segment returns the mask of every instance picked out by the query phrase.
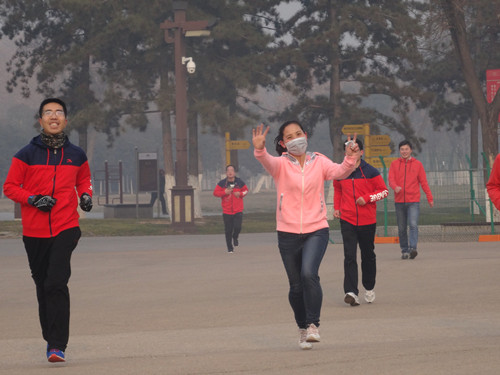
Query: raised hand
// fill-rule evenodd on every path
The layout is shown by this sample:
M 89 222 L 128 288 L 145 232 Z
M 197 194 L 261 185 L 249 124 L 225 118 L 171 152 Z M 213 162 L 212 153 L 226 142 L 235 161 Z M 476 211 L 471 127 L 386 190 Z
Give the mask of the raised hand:
M 359 152 L 359 145 L 356 143 L 357 135 L 355 132 L 352 140 L 350 135 L 348 135 L 348 138 L 346 143 L 348 143 L 348 146 L 346 146 L 345 151 L 346 155 L 351 156 Z
M 269 131 L 269 125 L 264 131 L 264 124 L 261 124 L 254 129 L 252 129 L 252 142 L 255 149 L 264 149 L 265 147 L 265 138 Z

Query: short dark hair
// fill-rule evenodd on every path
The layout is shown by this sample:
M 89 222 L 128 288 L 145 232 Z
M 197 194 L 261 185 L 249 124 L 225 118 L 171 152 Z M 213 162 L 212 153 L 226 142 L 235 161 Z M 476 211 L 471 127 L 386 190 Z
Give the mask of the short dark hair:
M 400 142 L 398 146 L 398 149 L 402 147 L 403 146 L 407 145 L 411 148 L 409 149 L 413 149 L 411 142 L 407 140 L 404 140 Z
M 356 138 L 356 143 L 358 144 L 359 148 L 359 150 L 363 150 L 363 142 L 360 140 L 362 139 Z M 346 147 L 345 142 L 343 146 L 344 150 L 345 150 Z
M 233 168 L 236 172 L 236 167 L 234 165 L 230 164 L 226 166 L 226 171 L 227 171 L 229 167 L 233 167 Z
M 60 104 L 63 108 L 63 110 L 66 117 L 67 115 L 67 111 L 66 104 L 61 99 L 57 98 L 47 98 L 41 102 L 38 113 L 40 118 L 42 118 L 42 115 L 43 107 L 47 104 L 51 103 L 55 103 Z

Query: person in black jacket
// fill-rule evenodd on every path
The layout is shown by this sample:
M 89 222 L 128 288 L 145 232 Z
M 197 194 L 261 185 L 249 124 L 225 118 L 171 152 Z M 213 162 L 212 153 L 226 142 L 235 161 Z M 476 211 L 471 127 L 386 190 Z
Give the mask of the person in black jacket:
M 165 173 L 163 169 L 160 169 L 158 179 L 159 177 L 159 197 L 158 195 L 158 192 L 154 191 L 155 192 L 151 192 L 151 198 L 150 205 L 153 206 L 155 202 L 158 197 L 162 208 L 162 214 L 165 215 L 167 214 L 166 204 L 164 196 L 165 190 Z

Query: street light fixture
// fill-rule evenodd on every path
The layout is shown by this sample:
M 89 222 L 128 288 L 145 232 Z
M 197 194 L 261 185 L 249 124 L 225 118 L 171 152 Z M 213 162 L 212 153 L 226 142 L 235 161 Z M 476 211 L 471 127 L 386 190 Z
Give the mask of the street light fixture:
M 194 73 L 196 66 L 191 57 L 185 58 L 185 37 L 205 36 L 210 35 L 210 27 L 214 26 L 216 22 L 202 21 L 186 21 L 187 0 L 173 0 L 174 21 L 167 20 L 159 26 L 164 30 L 165 43 L 174 44 L 175 75 L 175 107 L 176 141 L 175 185 L 172 189 L 172 224 L 180 229 L 191 229 L 194 225 L 194 192 L 192 186 L 188 186 L 187 119 L 187 100 L 186 71 L 183 66 L 187 63 L 186 68 L 189 73 Z

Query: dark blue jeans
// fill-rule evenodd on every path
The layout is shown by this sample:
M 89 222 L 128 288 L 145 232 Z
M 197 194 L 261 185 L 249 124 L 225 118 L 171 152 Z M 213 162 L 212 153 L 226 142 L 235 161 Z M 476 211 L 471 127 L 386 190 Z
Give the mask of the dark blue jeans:
M 295 319 L 299 328 L 305 328 L 312 323 L 319 326 L 321 308 L 323 295 L 318 272 L 328 244 L 329 234 L 329 228 L 324 228 L 314 232 L 305 234 L 298 234 L 278 231 L 278 244 L 283 263 L 288 277 L 290 287 L 289 292 L 289 301 L 294 313 Z
M 418 237 L 418 223 L 420 207 L 420 202 L 409 202 L 407 203 L 395 203 L 395 209 L 397 218 L 399 241 L 401 250 L 403 253 L 407 253 L 411 251 L 411 249 L 417 249 Z M 409 237 L 408 234 L 408 226 L 409 228 Z

